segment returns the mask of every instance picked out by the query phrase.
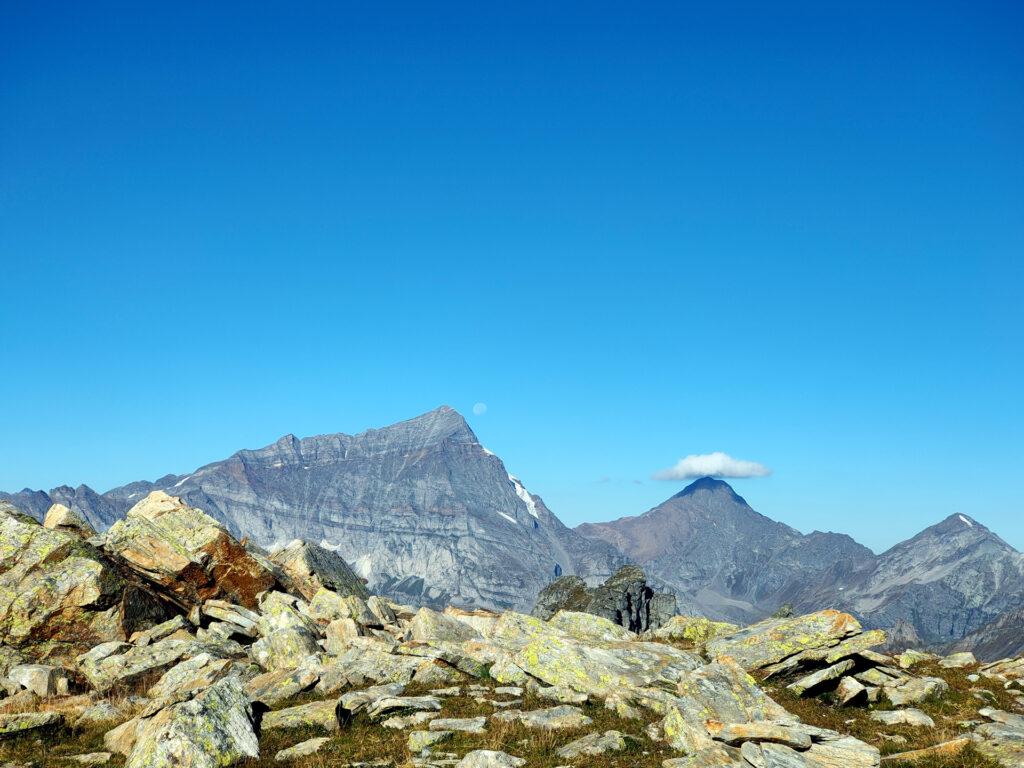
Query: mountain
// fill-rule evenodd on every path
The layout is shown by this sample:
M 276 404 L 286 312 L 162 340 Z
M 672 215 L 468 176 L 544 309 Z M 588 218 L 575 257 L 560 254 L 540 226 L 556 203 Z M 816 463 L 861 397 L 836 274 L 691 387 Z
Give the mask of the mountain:
M 875 567 L 870 574 L 846 584 L 844 605 L 856 613 L 869 618 L 875 626 L 891 626 L 900 620 L 909 622 L 923 641 L 931 645 L 951 643 L 973 632 L 1008 610 L 1024 605 L 1024 556 L 980 523 L 965 515 L 955 514 L 878 556 Z
M 584 524 L 575 529 L 582 535 L 616 545 L 630 559 L 642 565 L 653 582 L 676 593 L 681 605 L 711 617 L 744 623 L 762 618 L 788 602 L 794 602 L 810 583 L 831 571 L 832 579 L 869 566 L 875 555 L 845 535 L 816 532 L 807 536 L 794 529 L 757 513 L 724 481 L 703 477 L 661 504 L 639 516 L 622 518 L 608 523 Z
M 653 582 L 675 591 L 682 605 L 715 618 L 744 622 L 762 618 L 786 603 L 798 610 L 832 607 L 850 611 L 872 627 L 898 628 L 901 636 L 917 637 L 927 645 L 944 645 L 963 637 L 1015 607 L 1024 605 L 1024 557 L 981 524 L 965 516 L 956 514 L 878 556 L 843 534 L 815 532 L 806 535 L 757 513 L 726 482 L 704 477 L 646 513 L 605 523 L 580 525 L 576 530 L 586 537 L 611 543 L 646 569 Z
M 152 490 L 163 490 L 221 521 L 234 534 L 273 549 L 297 538 L 323 543 L 347 559 L 375 592 L 406 602 L 434 605 L 458 602 L 486 607 L 529 609 L 538 592 L 557 575 L 575 574 L 596 585 L 622 565 L 621 555 L 607 544 L 586 539 L 562 524 L 543 502 L 507 471 L 501 459 L 482 446 L 462 416 L 447 406 L 410 420 L 356 435 L 334 434 L 299 439 L 289 434 L 263 449 L 242 451 L 185 475 L 168 475 L 154 482 L 139 481 L 99 494 L 86 486 L 0 495 L 39 520 L 56 500 L 81 513 L 97 530 L 104 530 Z

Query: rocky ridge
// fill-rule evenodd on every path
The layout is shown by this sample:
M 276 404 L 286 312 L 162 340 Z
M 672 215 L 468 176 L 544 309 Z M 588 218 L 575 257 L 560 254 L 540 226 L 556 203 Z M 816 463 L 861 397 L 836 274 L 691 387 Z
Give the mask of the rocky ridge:
M 180 500 L 156 491 L 130 510 L 119 528 L 98 537 L 61 509 L 48 516 L 49 527 L 7 508 L 1 510 L 0 617 L 8 628 L 0 649 L 0 759 L 34 765 L 105 764 L 142 767 L 254 765 L 328 755 L 336 765 L 437 767 L 592 765 L 597 756 L 606 766 L 851 768 L 881 765 L 880 746 L 801 717 L 779 701 L 809 702 L 882 716 L 882 729 L 928 729 L 930 702 L 952 694 L 943 676 L 969 673 L 979 685 L 976 716 L 959 740 L 924 746 L 928 750 L 977 750 L 998 765 L 1019 765 L 1021 754 L 1024 659 L 980 666 L 968 655 L 890 657 L 872 650 L 885 640 L 884 632 L 863 630 L 854 617 L 834 610 L 740 627 L 680 615 L 641 635 L 603 617 L 562 609 L 546 620 L 513 612 L 416 609 L 368 593 L 339 558 L 326 557 L 314 544 L 294 543 L 273 557 L 240 543 L 217 521 Z M 115 592 L 130 582 L 155 607 L 131 613 Z

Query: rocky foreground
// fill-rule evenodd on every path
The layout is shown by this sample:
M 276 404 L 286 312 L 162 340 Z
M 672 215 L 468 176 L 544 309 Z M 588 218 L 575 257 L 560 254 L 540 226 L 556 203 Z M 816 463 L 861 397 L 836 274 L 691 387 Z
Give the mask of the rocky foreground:
M 392 767 L 625 766 L 780 768 L 866 768 L 884 764 L 1024 766 L 1024 658 L 980 666 L 969 653 L 942 657 L 911 651 L 895 656 L 876 652 L 887 638 L 837 610 L 771 620 L 743 628 L 696 617 L 660 618 L 640 634 L 604 617 L 571 610 L 544 611 L 545 618 L 510 612 L 412 609 L 369 594 L 340 557 L 300 541 L 271 556 L 234 539 L 214 519 L 162 492 L 154 492 L 101 537 L 66 507 L 53 506 L 42 525 L 8 506 L 0 508 L 0 712 L 0 765 L 123 765 L 133 768 L 277 764 Z M 594 601 L 604 593 L 579 593 L 581 607 Z

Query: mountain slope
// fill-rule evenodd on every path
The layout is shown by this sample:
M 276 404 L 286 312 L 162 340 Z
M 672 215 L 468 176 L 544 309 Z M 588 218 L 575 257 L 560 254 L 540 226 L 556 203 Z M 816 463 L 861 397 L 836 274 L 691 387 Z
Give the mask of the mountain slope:
M 335 434 L 299 439 L 290 434 L 259 450 L 245 450 L 183 476 L 169 475 L 155 482 L 135 482 L 100 495 L 86 488 L 5 495 L 17 506 L 38 517 L 57 499 L 82 513 L 101 530 L 152 490 L 162 489 L 224 522 L 236 536 L 247 536 L 263 546 L 279 545 L 296 538 L 325 543 L 351 562 L 374 590 L 407 602 L 441 605 L 452 601 L 483 606 L 529 609 L 537 593 L 556 575 L 574 573 L 596 583 L 614 571 L 622 559 L 612 547 L 587 540 L 563 525 L 540 500 L 508 473 L 500 459 L 482 447 L 465 420 L 451 408 L 442 407 L 414 419 L 355 435 Z
M 611 543 L 647 569 L 653 580 L 677 592 L 681 604 L 715 617 L 745 622 L 766 616 L 786 602 L 799 611 L 833 607 L 853 612 L 872 627 L 899 627 L 902 634 L 910 632 L 927 645 L 944 645 L 967 635 L 1008 610 L 1024 604 L 1024 557 L 982 525 L 962 515 L 954 515 L 878 556 L 845 535 L 816 532 L 806 535 L 758 514 L 724 482 L 705 477 L 641 516 L 577 527 L 582 535 Z

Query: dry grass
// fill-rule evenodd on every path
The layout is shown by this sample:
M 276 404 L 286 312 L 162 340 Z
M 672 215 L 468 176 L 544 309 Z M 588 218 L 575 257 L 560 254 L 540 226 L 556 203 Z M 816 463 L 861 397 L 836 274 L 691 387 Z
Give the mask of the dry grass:
M 785 689 L 785 681 L 769 681 L 763 686 L 778 702 L 806 722 L 855 736 L 878 747 L 884 755 L 926 747 L 965 735 L 960 721 L 979 720 L 978 709 L 987 705 L 973 696 L 980 689 L 988 692 L 992 706 L 1016 712 L 1016 704 L 996 682 L 983 679 L 974 684 L 966 679 L 972 670 L 947 670 L 923 665 L 914 669 L 915 674 L 944 677 L 952 688 L 944 697 L 922 703 L 919 707 L 936 721 L 936 728 L 886 726 L 870 719 L 867 708 L 838 708 L 827 694 L 816 698 L 799 698 Z M 474 749 L 494 749 L 529 758 L 531 768 L 550 768 L 575 762 L 557 757 L 556 749 L 586 734 L 614 729 L 635 738 L 625 751 L 601 757 L 599 764 L 608 768 L 660 768 L 663 760 L 677 755 L 663 744 L 651 742 L 645 734 L 646 725 L 659 719 L 648 712 L 643 720 L 624 720 L 598 702 L 581 707 L 594 722 L 586 728 L 546 731 L 489 719 L 498 709 L 464 695 L 457 697 L 440 697 L 443 707 L 438 716 L 451 718 L 488 717 L 486 733 L 478 735 L 457 733 L 451 740 L 435 746 L 435 753 L 449 752 L 461 755 Z M 316 736 L 331 737 L 320 753 L 291 763 L 298 768 L 338 768 L 351 762 L 387 760 L 400 767 L 410 766 L 406 745 L 410 730 L 388 730 L 360 715 L 342 731 L 327 733 L 314 728 L 268 731 L 261 735 L 261 758 L 242 762 L 243 768 L 266 768 L 283 765 L 274 760 L 279 751 Z M 67 756 L 104 750 L 102 738 L 108 726 L 99 726 L 87 730 L 62 728 L 0 741 L 0 763 L 31 764 L 39 767 L 68 765 Z M 915 768 L 1000 768 L 970 747 L 958 756 L 914 763 Z M 554 702 L 525 693 L 519 708 L 527 710 L 556 706 Z M 321 698 L 309 691 L 275 707 L 281 709 Z M 116 697 L 124 706 L 133 694 L 144 689 L 141 682 L 132 690 L 119 691 Z M 494 695 L 491 681 L 483 681 L 489 691 L 483 696 L 494 699 L 509 698 Z M 904 737 L 907 743 L 896 744 L 883 738 L 884 734 Z M 579 758 L 574 764 L 582 767 L 596 764 L 593 758 Z M 409 687 L 406 695 L 419 695 L 428 692 L 423 688 Z M 45 707 L 60 710 L 62 702 L 52 699 Z M 110 762 L 115 768 L 124 762 L 118 755 Z M 889 768 L 905 768 L 899 763 L 888 763 Z M 28 710 L 39 710 L 38 702 Z
M 936 727 L 888 726 L 871 719 L 869 712 L 893 708 L 884 703 L 867 707 L 837 707 L 830 694 L 806 698 L 797 696 L 785 688 L 786 680 L 770 680 L 762 684 L 766 691 L 784 707 L 807 723 L 849 734 L 877 747 L 886 755 L 928 747 L 965 736 L 971 731 L 960 724 L 969 721 L 985 721 L 978 714 L 979 709 L 987 706 L 1017 712 L 1016 702 L 1005 692 L 1000 683 L 982 678 L 973 684 L 967 678 L 976 668 L 948 670 L 930 663 L 915 666 L 912 671 L 914 675 L 944 678 L 951 688 L 946 694 L 922 702 L 916 706 L 934 720 Z M 917 768 L 1000 768 L 997 764 L 970 748 L 957 756 L 916 762 Z M 903 737 L 905 744 L 886 739 L 885 735 Z M 987 700 L 979 700 L 974 694 L 981 693 Z M 887 763 L 893 767 L 901 764 Z

